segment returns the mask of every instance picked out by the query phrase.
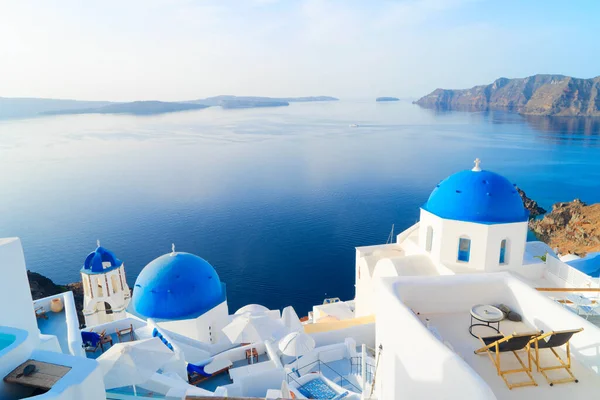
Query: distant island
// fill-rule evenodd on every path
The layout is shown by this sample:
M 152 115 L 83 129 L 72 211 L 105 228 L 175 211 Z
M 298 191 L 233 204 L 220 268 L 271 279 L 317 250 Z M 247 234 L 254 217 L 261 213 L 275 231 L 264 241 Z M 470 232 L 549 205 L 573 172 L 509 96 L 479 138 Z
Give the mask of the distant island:
M 23 118 L 44 115 L 98 114 L 118 114 L 149 115 L 201 109 L 213 106 L 220 106 L 227 109 L 288 106 L 291 102 L 307 102 L 338 101 L 336 97 L 322 96 L 279 98 L 248 96 L 241 96 L 223 95 L 202 99 L 174 102 L 152 101 L 144 101 L 122 102 L 67 100 L 57 99 L 27 98 L 6 98 L 0 97 L 0 119 L 7 118 Z
M 480 111 L 497 109 L 517 112 L 524 115 L 600 117 L 600 77 L 588 79 L 582 79 L 559 75 L 551 75 L 540 74 L 529 77 L 515 79 L 501 78 L 488 85 L 476 86 L 470 89 L 453 90 L 449 89 L 438 89 L 414 102 L 422 107 L 449 110 Z
M 18 118 L 35 116 L 47 112 L 65 110 L 75 110 L 101 107 L 113 103 L 106 101 L 87 101 L 69 100 L 55 99 L 33 98 L 8 98 L 0 97 L 0 118 Z
M 201 104 L 213 106 L 220 106 L 224 108 L 243 108 L 266 107 L 288 106 L 290 102 L 309 102 L 332 101 L 338 101 L 338 98 L 327 96 L 301 97 L 281 98 L 277 98 L 250 96 L 221 95 L 221 96 L 210 97 L 205 99 L 201 99 L 189 101 L 187 103 Z
M 398 101 L 401 99 L 394 97 L 377 97 L 376 100 L 376 102 L 387 102 L 394 101 Z
M 210 106 L 199 104 L 152 101 L 135 101 L 135 102 L 111 104 L 95 108 L 49 111 L 40 113 L 46 115 L 83 114 L 122 114 L 145 115 L 149 115 L 182 111 L 202 109 Z

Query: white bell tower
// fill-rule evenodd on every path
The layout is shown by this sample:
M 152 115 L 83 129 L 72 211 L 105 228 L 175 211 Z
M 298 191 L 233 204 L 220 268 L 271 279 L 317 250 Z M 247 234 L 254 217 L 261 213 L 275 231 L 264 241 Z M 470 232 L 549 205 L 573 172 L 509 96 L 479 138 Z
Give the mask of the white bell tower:
M 86 326 L 90 327 L 120 319 L 126 318 L 126 309 L 131 298 L 131 293 L 126 281 L 126 277 L 123 262 L 116 257 L 112 252 L 100 246 L 100 242 L 98 240 L 96 250 L 88 255 L 81 270 L 82 281 L 84 293 L 83 310 Z

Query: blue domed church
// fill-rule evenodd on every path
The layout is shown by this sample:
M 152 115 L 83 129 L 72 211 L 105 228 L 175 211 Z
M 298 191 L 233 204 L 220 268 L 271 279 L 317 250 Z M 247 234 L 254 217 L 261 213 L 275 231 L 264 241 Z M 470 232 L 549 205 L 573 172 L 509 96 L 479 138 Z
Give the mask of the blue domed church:
M 522 265 L 527 236 L 529 212 L 525 208 L 522 200 L 514 184 L 500 174 L 480 169 L 480 160 L 476 160 L 474 168 L 456 173 L 441 181 L 433 190 L 425 204 L 421 207 L 419 227 L 419 246 L 430 255 L 433 261 L 461 268 L 491 271 L 502 269 L 512 265 Z
M 228 323 L 228 310 L 225 284 L 221 282 L 216 270 L 204 259 L 196 255 L 184 252 L 177 252 L 173 249 L 171 253 L 160 256 L 145 266 L 136 279 L 129 311 L 134 314 L 144 319 L 151 319 L 160 326 L 177 333 L 208 343 L 215 343 L 219 338 L 215 336 Z
M 113 252 L 101 246 L 98 240 L 97 248 L 86 257 L 80 271 L 81 275 L 84 294 L 83 308 L 82 312 L 87 326 L 94 326 L 125 318 L 127 314 L 126 310 L 130 300 L 130 290 L 127 284 L 124 266 L 123 262 L 117 258 Z
M 500 174 L 481 169 L 480 160 L 476 159 L 474 168 L 454 173 L 437 184 L 421 208 L 419 222 L 398 235 L 395 243 L 357 248 L 356 265 L 356 309 L 359 316 L 372 314 L 378 278 L 390 276 L 434 276 L 467 273 L 508 271 L 523 272 L 523 264 L 540 262 L 532 252 L 527 252 L 528 213 L 514 184 Z M 537 273 L 535 268 L 527 268 L 533 273 Z

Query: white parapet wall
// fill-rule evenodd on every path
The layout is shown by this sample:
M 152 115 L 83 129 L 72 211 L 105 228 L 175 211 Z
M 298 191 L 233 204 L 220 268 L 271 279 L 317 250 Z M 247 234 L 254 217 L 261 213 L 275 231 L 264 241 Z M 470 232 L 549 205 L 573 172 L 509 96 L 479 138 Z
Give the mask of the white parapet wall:
M 464 360 L 439 341 L 421 322 L 409 307 L 400 300 L 397 292 L 396 281 L 404 279 L 422 279 L 431 280 L 455 278 L 453 277 L 421 278 L 384 278 L 378 294 L 377 309 L 376 343 L 383 346 L 377 370 L 376 383 L 377 399 L 453 399 L 472 400 L 496 399 L 495 395 L 485 382 L 466 364 Z M 430 299 L 439 299 L 435 294 Z M 422 296 L 432 295 L 423 292 Z M 457 297 L 461 296 L 459 287 Z
M 583 365 L 588 372 L 578 370 L 583 374 L 587 374 L 587 381 L 600 374 L 600 329 L 542 294 L 510 273 L 504 272 L 487 274 L 468 274 L 438 277 L 403 277 L 382 279 L 378 300 L 376 336 L 377 345 L 383 346 L 377 380 L 379 398 L 494 399 L 494 393 L 486 381 L 454 351 L 439 340 L 416 315 L 435 315 L 462 316 L 459 323 L 464 323 L 465 341 L 452 344 L 459 350 L 469 347 L 468 341 L 472 339 L 467 331 L 469 310 L 476 304 L 504 304 L 522 316 L 524 326 L 533 330 L 546 332 L 584 328 L 570 339 L 571 354 L 579 369 Z M 585 391 L 584 382 L 573 389 Z
M 47 312 L 51 312 L 51 304 L 53 299 L 60 299 L 64 307 L 64 312 L 65 320 L 60 322 L 66 324 L 67 339 L 68 349 L 62 349 L 62 352 L 77 356 L 85 357 L 85 352 L 83 348 L 81 334 L 79 328 L 79 322 L 76 308 L 74 300 L 73 293 L 69 291 L 55 295 L 36 300 L 34 303 L 34 308 L 43 307 Z
M 35 347 L 39 339 L 38 335 L 33 333 L 39 332 L 38 329 L 27 274 L 27 270 L 20 238 L 5 238 L 0 240 L 0 272 L 2 272 L 2 278 L 0 281 L 0 325 L 8 326 L 25 330 L 31 333 L 26 340 L 32 341 Z

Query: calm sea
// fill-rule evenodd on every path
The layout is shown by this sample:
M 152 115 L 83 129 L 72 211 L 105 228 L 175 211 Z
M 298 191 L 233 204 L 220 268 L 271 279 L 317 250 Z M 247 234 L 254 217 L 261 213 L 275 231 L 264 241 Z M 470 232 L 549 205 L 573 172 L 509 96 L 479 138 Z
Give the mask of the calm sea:
M 472 167 L 474 158 L 482 158 L 482 166 L 505 175 L 545 207 L 578 197 L 588 202 L 600 202 L 600 121 L 581 119 L 528 118 L 506 113 L 436 113 L 405 102 L 387 103 L 341 101 L 328 103 L 301 103 L 282 108 L 235 110 L 209 109 L 156 116 L 79 115 L 0 121 L 0 236 L 21 236 L 29 269 L 48 276 L 60 284 L 80 280 L 79 270 L 86 255 L 93 250 L 97 239 L 124 261 L 131 287 L 142 268 L 154 258 L 170 251 L 173 242 L 177 250 L 195 253 L 210 261 L 226 284 L 231 312 L 248 303 L 259 303 L 275 309 L 293 304 L 301 316 L 325 297 L 353 298 L 355 246 L 384 243 L 394 223 L 397 234 L 418 219 L 419 208 L 439 181 L 455 171 Z

